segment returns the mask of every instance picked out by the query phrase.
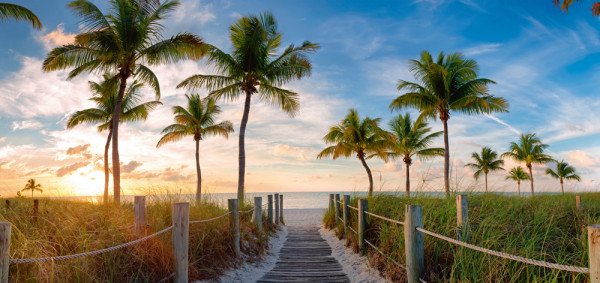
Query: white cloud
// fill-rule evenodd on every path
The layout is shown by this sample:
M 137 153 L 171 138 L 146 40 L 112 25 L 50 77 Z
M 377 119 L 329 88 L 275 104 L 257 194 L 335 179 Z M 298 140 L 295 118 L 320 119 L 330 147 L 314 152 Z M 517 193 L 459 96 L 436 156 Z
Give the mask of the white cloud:
M 242 16 L 239 12 L 235 11 L 231 13 L 230 16 L 231 17 L 235 19 L 238 19 L 242 17 Z
M 497 43 L 486 43 L 488 44 L 483 44 L 463 49 L 463 51 L 464 55 L 468 57 L 481 54 L 493 52 L 497 51 L 502 45 L 503 44 Z
M 518 130 L 504 121 L 490 114 L 485 114 L 483 115 L 505 126 L 510 130 L 516 134 L 519 135 L 521 134 L 521 131 Z
M 72 43 L 74 42 L 76 34 L 66 33 L 64 31 L 64 24 L 62 23 L 57 26 L 57 28 L 51 32 L 37 38 L 37 40 L 41 42 L 44 46 L 44 48 L 48 51 L 56 47 Z
M 190 22 L 198 23 L 202 25 L 212 21 L 216 19 L 214 12 L 214 8 L 212 4 L 203 5 L 200 0 L 185 0 L 187 1 L 182 1 L 182 3 L 175 12 L 173 17 L 177 23 L 182 23 L 183 21 Z
M 595 158 L 590 157 L 586 152 L 579 150 L 571 150 L 573 151 L 569 151 L 567 159 L 575 165 L 590 167 L 597 166 L 599 161 Z
M 20 122 L 14 121 L 13 120 L 12 127 L 11 125 L 13 131 L 25 129 L 39 129 L 43 127 L 43 126 L 44 125 L 39 122 L 34 120 L 25 120 Z
M 7 137 L 1 137 L 0 139 L 0 143 L 4 143 L 7 139 Z

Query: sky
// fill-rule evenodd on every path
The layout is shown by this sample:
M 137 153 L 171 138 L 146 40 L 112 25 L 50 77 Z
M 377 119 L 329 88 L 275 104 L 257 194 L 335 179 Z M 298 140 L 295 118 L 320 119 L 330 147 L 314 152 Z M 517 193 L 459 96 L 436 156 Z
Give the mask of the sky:
M 549 146 L 548 153 L 575 166 L 582 182 L 566 182 L 566 191 L 597 191 L 600 171 L 600 118 L 597 80 L 600 73 L 600 19 L 590 14 L 591 1 L 575 3 L 566 15 L 549 0 L 530 1 L 446 0 L 379 1 L 229 1 L 183 0 L 181 6 L 164 21 L 166 38 L 181 32 L 197 33 L 207 42 L 225 50 L 230 50 L 228 29 L 239 17 L 270 11 L 276 16 L 285 46 L 307 40 L 321 44 L 321 49 L 311 56 L 313 68 L 311 77 L 284 85 L 300 94 L 301 106 L 298 114 L 292 118 L 273 106 L 255 99 L 252 103 L 246 138 L 246 188 L 247 192 L 364 191 L 368 186 L 367 176 L 358 159 L 318 160 L 315 155 L 326 146 L 322 139 L 330 127 L 340 121 L 351 107 L 357 109 L 361 116 L 380 117 L 384 126 L 396 115 L 416 110 L 388 111 L 389 102 L 401 94 L 396 88 L 398 80 L 415 80 L 408 69 L 408 59 L 418 59 L 420 53 L 459 52 L 479 63 L 481 76 L 495 81 L 489 92 L 510 101 L 510 113 L 472 116 L 456 113 L 451 114 L 449 129 L 453 191 L 483 191 L 483 182 L 472 179 L 473 170 L 465 167 L 472 153 L 487 145 L 502 154 L 520 133 L 535 133 Z M 66 79 L 67 71 L 42 72 L 41 63 L 52 48 L 70 43 L 78 32 L 78 19 L 67 7 L 69 1 L 23 0 L 10 2 L 25 6 L 38 15 L 43 25 L 43 30 L 34 30 L 29 23 L 9 21 L 0 22 L 0 138 L 0 196 L 13 196 L 31 177 L 43 185 L 45 195 L 98 195 L 103 189 L 102 155 L 108 132 L 98 132 L 94 125 L 83 125 L 66 130 L 66 120 L 74 111 L 93 107 L 87 82 L 100 80 L 97 74 L 84 74 L 71 80 Z M 193 191 L 195 187 L 195 148 L 192 137 L 156 149 L 162 128 L 174 122 L 171 107 L 185 104 L 185 91 L 174 87 L 190 75 L 215 73 L 204 60 L 152 66 L 160 81 L 163 105 L 152 112 L 147 120 L 121 126 L 119 132 L 123 193 Z M 220 102 L 224 111 L 218 119 L 231 121 L 237 131 L 228 138 L 212 137 L 201 140 L 200 151 L 204 192 L 234 192 L 237 188 L 238 153 L 237 136 L 243 108 L 243 101 Z M 439 158 L 429 161 L 415 161 L 411 169 L 412 190 L 443 191 L 443 159 Z M 368 163 L 374 171 L 375 190 L 404 191 L 405 169 L 403 162 L 371 159 Z M 548 165 L 534 165 L 536 191 L 560 192 L 559 183 L 543 174 Z M 491 191 L 515 192 L 518 186 L 512 181 L 505 181 L 506 172 L 490 172 L 489 185 Z M 142 91 L 144 101 L 154 100 L 154 94 L 147 89 Z M 443 130 L 440 121 L 429 121 L 435 131 Z M 506 170 L 522 164 L 506 159 Z M 106 12 L 106 1 L 93 1 Z M 443 140 L 437 139 L 434 144 L 443 148 Z M 203 89 L 196 92 L 205 97 L 207 91 Z M 521 190 L 530 190 L 525 182 Z

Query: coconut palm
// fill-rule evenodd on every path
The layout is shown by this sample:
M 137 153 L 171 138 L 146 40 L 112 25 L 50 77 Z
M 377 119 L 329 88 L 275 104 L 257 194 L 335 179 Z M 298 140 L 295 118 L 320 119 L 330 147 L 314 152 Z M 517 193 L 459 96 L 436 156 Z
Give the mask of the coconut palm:
M 477 180 L 482 173 L 484 173 L 485 179 L 485 192 L 488 192 L 488 173 L 492 171 L 505 170 L 501 167 L 504 165 L 504 161 L 498 158 L 498 153 L 494 151 L 488 147 L 483 147 L 480 154 L 476 152 L 472 153 L 471 157 L 476 162 L 466 164 L 465 167 L 470 167 L 476 170 L 473 177 Z
M 306 41 L 298 46 L 291 44 L 286 49 L 279 53 L 282 35 L 277 31 L 277 23 L 271 13 L 263 13 L 262 15 L 243 17 L 230 27 L 230 38 L 232 45 L 232 52 L 228 54 L 213 46 L 208 46 L 208 52 L 209 62 L 216 67 L 217 75 L 194 75 L 181 82 L 178 87 L 195 90 L 205 86 L 210 92 L 209 96 L 218 100 L 225 99 L 232 101 L 245 96 L 244 108 L 239 133 L 239 154 L 238 199 L 244 200 L 245 154 L 245 133 L 249 115 L 252 96 L 256 94 L 259 99 L 275 105 L 291 116 L 295 114 L 299 106 L 299 98 L 296 92 L 281 88 L 284 83 L 310 75 L 311 65 L 307 55 L 319 49 L 319 45 Z
M 563 161 L 556 161 L 556 167 L 557 165 L 556 171 L 549 168 L 545 171 L 547 175 L 549 175 L 554 178 L 559 180 L 561 185 L 561 191 L 564 195 L 564 180 L 572 180 L 581 181 L 580 176 L 576 174 L 574 167 Z
M 42 28 L 42 24 L 36 15 L 28 9 L 18 5 L 7 3 L 0 3 L 0 22 L 6 21 L 6 20 L 10 19 L 27 21 L 33 25 L 33 28 L 40 29 Z
M 502 154 L 501 157 L 507 157 L 520 162 L 524 162 L 529 171 L 529 175 L 531 184 L 531 189 L 532 197 L 534 194 L 534 179 L 532 173 L 532 168 L 533 164 L 543 164 L 554 161 L 549 155 L 542 153 L 548 146 L 547 144 L 543 144 L 539 138 L 533 133 L 529 133 L 527 134 L 521 134 L 519 141 L 510 143 L 510 151 Z
M 23 192 L 30 190 L 32 198 L 33 198 L 33 195 L 34 191 L 38 191 L 41 193 L 43 192 L 41 184 L 37 184 L 35 181 L 35 179 L 29 179 L 27 182 L 27 183 L 23 189 L 20 191 Z
M 518 166 L 511 169 L 505 179 L 508 180 L 512 180 L 517 181 L 518 189 L 518 194 L 520 197 L 520 186 L 521 180 L 528 180 L 530 179 L 529 174 L 526 173 L 521 166 Z
M 430 133 L 431 129 L 426 122 L 419 119 L 412 121 L 409 112 L 403 116 L 399 115 L 389 123 L 393 139 L 389 153 L 387 153 L 387 157 L 391 159 L 402 158 L 406 166 L 406 196 L 410 198 L 410 167 L 412 163 L 412 159 L 415 155 L 421 159 L 425 159 L 444 155 L 444 148 L 431 148 L 430 146 L 434 139 L 444 133 L 441 131 Z
M 369 181 L 369 186 L 368 195 L 372 197 L 373 189 L 373 179 L 371 171 L 365 160 L 377 156 L 387 161 L 387 155 L 385 151 L 391 145 L 389 141 L 393 138 L 391 134 L 381 129 L 379 125 L 381 118 L 370 119 L 368 116 L 361 120 L 358 113 L 355 109 L 350 109 L 349 113 L 338 125 L 331 127 L 329 133 L 324 136 L 324 141 L 328 144 L 334 144 L 326 148 L 318 154 L 317 158 L 319 159 L 331 156 L 334 160 L 340 157 L 351 157 L 354 153 L 361 162 L 367 173 Z
M 118 81 L 119 86 L 116 106 L 114 110 L 112 148 L 114 198 L 116 203 L 120 203 L 120 162 L 118 152 L 118 123 L 128 79 L 135 79 L 153 88 L 157 98 L 160 97 L 160 86 L 157 78 L 148 66 L 176 62 L 183 59 L 199 59 L 205 52 L 202 46 L 202 41 L 198 36 L 187 33 L 181 33 L 163 41 L 161 34 L 164 28 L 160 22 L 179 5 L 178 1 L 168 0 L 162 3 L 158 0 L 137 1 L 125 0 L 113 0 L 109 2 L 110 9 L 108 14 L 104 14 L 95 4 L 86 0 L 79 0 L 68 4 L 75 15 L 80 17 L 80 27 L 83 32 L 77 35 L 74 43 L 54 48 L 47 56 L 43 63 L 43 71 L 50 71 L 72 69 L 68 76 L 69 79 L 85 72 L 106 73 L 115 73 L 114 80 Z
M 396 98 L 389 106 L 391 110 L 397 110 L 407 107 L 417 108 L 425 117 L 436 119 L 437 115 L 443 123 L 445 152 L 444 157 L 444 177 L 446 196 L 448 197 L 450 192 L 449 173 L 449 157 L 448 122 L 451 112 L 457 112 L 467 114 L 484 114 L 496 112 L 508 112 L 509 104 L 505 99 L 488 94 L 488 85 L 496 83 L 491 80 L 484 78 L 479 78 L 478 73 L 479 68 L 477 62 L 471 59 L 465 59 L 461 53 L 453 53 L 446 55 L 441 51 L 436 61 L 429 52 L 423 50 L 419 60 L 409 60 L 409 67 L 417 82 L 400 80 L 398 87 L 399 91 L 407 90 L 404 94 Z
M 83 110 L 77 111 L 70 116 L 67 123 L 67 128 L 70 129 L 80 124 L 99 124 L 98 131 L 101 132 L 107 130 L 109 131 L 105 146 L 104 157 L 105 184 L 104 189 L 104 203 L 108 203 L 109 168 L 108 161 L 108 153 L 113 132 L 112 126 L 114 114 L 113 110 L 116 106 L 118 97 L 118 90 L 119 86 L 117 80 L 111 80 L 112 76 L 104 74 L 104 81 L 99 83 L 91 81 L 88 82 L 93 94 L 91 100 L 95 102 L 96 107 Z M 141 95 L 139 91 L 143 84 L 134 81 L 127 89 L 123 98 L 119 117 L 120 123 L 134 122 L 147 119 L 149 112 L 162 103 L 158 101 L 152 101 L 139 104 Z
M 560 7 L 564 12 L 568 12 L 568 8 L 576 1 L 572 0 L 553 0 L 553 1 L 555 5 Z M 600 14 L 600 2 L 594 2 L 591 9 L 593 15 L 595 16 L 599 16 Z M 577 2 L 578 2 L 583 0 L 577 0 Z
M 196 201 L 200 202 L 201 198 L 201 172 L 199 160 L 199 141 L 211 135 L 221 135 L 227 138 L 229 133 L 234 131 L 231 121 L 216 122 L 216 116 L 221 113 L 221 109 L 213 98 L 200 99 L 199 95 L 195 94 L 190 95 L 186 95 L 188 103 L 187 108 L 180 106 L 174 106 L 173 109 L 176 123 L 168 126 L 162 131 L 163 137 L 158 141 L 157 148 L 165 144 L 165 143 L 178 141 L 187 136 L 193 136 L 196 146 L 196 151 L 195 155 L 196 159 L 197 179 Z

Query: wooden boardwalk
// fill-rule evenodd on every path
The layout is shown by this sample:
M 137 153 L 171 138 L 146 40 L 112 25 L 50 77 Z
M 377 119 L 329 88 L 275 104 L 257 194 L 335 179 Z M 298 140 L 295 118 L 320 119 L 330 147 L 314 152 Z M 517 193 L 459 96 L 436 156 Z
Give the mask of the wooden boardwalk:
M 258 282 L 309 282 L 313 283 L 320 282 L 351 282 L 343 271 L 342 267 L 337 260 L 333 257 L 331 248 L 321 236 L 317 227 L 288 226 L 288 232 L 287 239 L 280 251 L 279 258 L 274 268 L 263 276 Z

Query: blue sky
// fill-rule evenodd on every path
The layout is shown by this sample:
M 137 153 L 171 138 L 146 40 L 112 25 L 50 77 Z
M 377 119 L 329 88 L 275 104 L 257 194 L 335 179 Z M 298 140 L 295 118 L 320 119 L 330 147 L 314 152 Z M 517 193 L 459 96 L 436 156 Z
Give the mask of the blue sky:
M 600 118 L 598 114 L 597 83 L 600 56 L 599 19 L 592 16 L 587 2 L 575 4 L 566 15 L 550 1 L 506 1 L 438 0 L 396 1 L 210 1 L 184 0 L 180 8 L 165 22 L 165 37 L 184 31 L 199 34 L 208 42 L 223 49 L 228 49 L 228 28 L 239 16 L 269 11 L 275 13 L 285 43 L 298 43 L 307 40 L 321 44 L 322 48 L 312 56 L 314 66 L 311 78 L 285 86 L 300 93 L 302 100 L 300 114 L 293 120 L 272 107 L 261 103 L 253 103 L 248 132 L 248 191 L 283 190 L 362 190 L 367 187 L 366 175 L 357 160 L 315 160 L 316 153 L 325 146 L 321 140 L 328 127 L 340 120 L 350 108 L 356 108 L 361 115 L 384 118 L 385 123 L 398 112 L 390 113 L 387 106 L 399 93 L 395 86 L 399 79 L 412 80 L 406 61 L 417 58 L 423 49 L 433 53 L 459 51 L 479 62 L 481 76 L 498 82 L 491 89 L 491 93 L 507 98 L 511 105 L 510 113 L 488 116 L 466 116 L 455 112 L 449 121 L 451 149 L 455 188 L 480 190 L 483 186 L 472 179 L 472 171 L 463 167 L 472 153 L 487 145 L 502 153 L 520 132 L 535 132 L 549 145 L 551 155 L 575 165 L 583 178 L 580 184 L 566 184 L 570 190 L 597 190 L 595 181 L 600 171 Z M 39 32 L 26 23 L 9 21 L 0 24 L 0 33 L 5 40 L 0 41 L 0 173 L 0 190 L 11 191 L 22 186 L 27 178 L 36 177 L 56 192 L 95 194 L 102 188 L 94 156 L 102 153 L 106 133 L 96 133 L 92 125 L 65 131 L 65 117 L 76 110 L 91 106 L 86 81 L 98 79 L 91 74 L 66 82 L 64 72 L 42 73 L 40 64 L 50 48 L 66 43 L 78 32 L 77 18 L 66 8 L 68 1 L 25 0 L 14 2 L 29 8 L 38 15 L 45 27 Z M 204 61 L 155 67 L 162 85 L 164 106 L 157 110 L 148 121 L 124 127 L 122 158 L 129 171 L 124 177 L 126 193 L 134 193 L 136 188 L 159 187 L 178 187 L 186 189 L 193 185 L 193 142 L 187 140 L 156 150 L 154 146 L 162 128 L 171 122 L 170 106 L 183 103 L 183 91 L 173 88 L 179 81 L 198 72 L 211 73 Z M 237 133 L 229 139 L 211 138 L 202 145 L 202 162 L 208 192 L 234 191 L 237 178 Z M 404 189 L 404 165 L 373 160 L 377 188 L 388 190 Z M 430 162 L 417 162 L 413 168 L 414 184 L 425 190 L 441 190 L 441 159 Z M 558 191 L 558 182 L 542 176 L 543 166 L 534 172 L 539 190 Z M 503 172 L 490 176 L 490 188 L 499 191 L 515 191 L 515 185 L 504 181 Z M 223 119 L 230 119 L 239 128 L 240 101 L 224 104 Z M 433 128 L 441 131 L 440 122 L 431 121 Z M 507 160 L 507 169 L 517 164 Z

